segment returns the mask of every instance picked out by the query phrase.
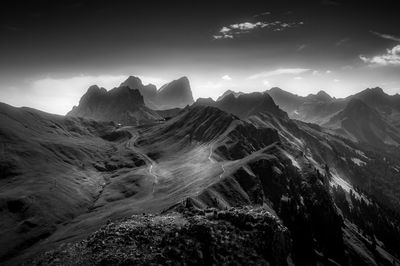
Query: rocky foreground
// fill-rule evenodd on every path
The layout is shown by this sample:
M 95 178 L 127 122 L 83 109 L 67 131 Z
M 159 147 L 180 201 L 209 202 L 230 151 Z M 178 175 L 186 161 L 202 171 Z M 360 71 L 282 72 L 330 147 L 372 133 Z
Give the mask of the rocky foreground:
M 265 207 L 256 207 L 230 208 L 226 210 L 218 210 L 212 208 L 201 210 L 180 206 L 174 210 L 168 213 L 157 215 L 150 214 L 136 215 L 117 222 L 110 222 L 85 240 L 80 242 L 63 245 L 38 257 L 32 264 L 37 265 L 151 265 L 155 264 L 170 265 L 184 264 L 195 265 L 270 265 L 286 265 L 290 260 L 291 240 L 289 232 Z

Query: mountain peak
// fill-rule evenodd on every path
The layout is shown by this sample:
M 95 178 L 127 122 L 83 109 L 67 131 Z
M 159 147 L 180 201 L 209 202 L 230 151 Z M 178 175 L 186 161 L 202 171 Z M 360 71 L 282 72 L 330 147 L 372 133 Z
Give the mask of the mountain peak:
M 268 91 L 273 92 L 285 92 L 285 91 L 278 87 L 273 87 Z
M 185 76 L 164 85 L 157 91 L 157 96 L 160 102 L 162 102 L 161 109 L 166 109 L 176 107 L 185 107 L 186 105 L 194 103 L 194 101 L 190 85 L 189 79 Z
M 332 99 L 332 98 L 329 94 L 322 90 L 320 90 L 315 96 L 316 99 L 322 101 L 331 101 Z
M 120 84 L 120 87 L 125 86 L 126 86 L 132 89 L 138 89 L 143 87 L 143 83 L 142 83 L 141 79 L 135 76 L 129 76 L 125 81 Z
M 168 83 L 162 86 L 159 90 L 159 92 L 162 92 L 163 90 L 170 89 L 172 88 L 177 90 L 182 89 L 190 88 L 190 84 L 188 79 L 186 76 L 182 76 L 184 77 L 179 78 Z M 180 85 L 181 86 L 176 86 L 176 85 Z
M 238 97 L 244 93 L 240 92 L 236 92 L 232 90 L 229 90 L 225 91 L 222 95 L 218 97 L 217 101 L 219 101 L 223 99 L 225 97 L 229 95 L 232 95 L 237 98 Z
M 386 94 L 383 89 L 379 87 L 374 87 L 376 88 L 368 88 L 368 90 L 370 90 L 372 92 L 380 94 Z
M 315 95 L 320 96 L 329 97 L 330 99 L 331 96 L 323 90 L 321 90 Z
M 101 93 L 105 93 L 106 91 L 106 89 L 102 88 L 101 88 L 97 85 L 93 85 L 89 87 L 86 93 L 86 94 Z

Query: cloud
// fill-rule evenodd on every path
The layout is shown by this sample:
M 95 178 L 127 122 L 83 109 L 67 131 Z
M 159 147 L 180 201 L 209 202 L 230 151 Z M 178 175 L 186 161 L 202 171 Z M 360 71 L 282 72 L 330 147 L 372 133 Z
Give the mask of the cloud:
M 303 45 L 299 45 L 296 50 L 299 51 L 305 50 L 304 49 L 308 46 L 305 44 L 301 44 Z
M 283 22 L 279 21 L 269 22 L 263 22 L 259 21 L 254 23 L 250 22 L 246 22 L 233 24 L 227 26 L 223 26 L 218 32 L 217 34 L 213 35 L 213 38 L 217 40 L 224 39 L 232 39 L 240 35 L 249 33 L 257 29 L 262 29 L 266 28 L 272 31 L 282 31 L 286 29 L 296 27 L 305 23 L 301 22 Z
M 257 17 L 270 15 L 272 13 L 267 11 L 259 14 L 257 14 L 252 17 Z
M 341 80 L 337 79 L 332 80 L 337 83 L 337 82 L 341 82 L 339 81 Z
M 372 31 L 370 32 L 373 33 L 375 35 L 384 39 L 392 40 L 398 42 L 400 42 L 400 37 L 394 36 L 395 35 L 384 34 Z
M 349 38 L 344 38 L 340 40 L 335 43 L 336 46 L 340 46 L 346 43 L 351 39 Z
M 270 82 L 267 80 L 263 80 L 263 85 L 268 86 L 270 85 Z
M 289 74 L 296 75 L 310 71 L 310 69 L 300 68 L 281 68 L 275 70 L 263 72 L 252 75 L 247 78 L 249 79 L 253 79 L 262 78 L 279 75 L 285 74 Z
M 227 80 L 228 81 L 233 79 L 228 75 L 225 75 L 221 77 L 223 80 Z
M 365 63 L 372 65 L 379 66 L 388 66 L 393 65 L 391 66 L 396 66 L 400 65 L 400 45 L 397 45 L 391 49 L 387 49 L 386 54 L 369 57 L 362 55 L 359 56 L 361 60 Z
M 293 78 L 296 80 L 300 80 L 304 79 L 300 76 L 297 76 Z
M 331 74 L 333 72 L 330 70 L 326 70 L 325 74 L 326 73 L 327 74 Z

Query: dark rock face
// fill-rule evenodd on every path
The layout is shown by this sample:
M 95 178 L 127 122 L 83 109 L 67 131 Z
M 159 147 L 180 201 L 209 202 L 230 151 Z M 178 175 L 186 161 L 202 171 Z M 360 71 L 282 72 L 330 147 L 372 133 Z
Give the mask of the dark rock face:
M 158 92 L 157 98 L 157 102 L 160 109 L 168 109 L 176 107 L 182 108 L 188 105 L 191 105 L 194 101 L 191 90 L 189 81 L 187 77 L 183 77 L 173 81 L 161 87 Z
M 221 100 L 225 97 L 231 94 L 232 94 L 236 97 L 237 97 L 245 93 L 240 92 L 236 92 L 231 90 L 227 90 L 227 91 L 222 94 L 224 95 L 222 95 L 219 97 L 218 97 L 217 101 L 219 101 Z
M 139 91 L 143 96 L 145 104 L 150 108 L 155 109 L 156 105 L 155 104 L 157 94 L 157 90 L 156 86 L 152 84 L 145 85 L 144 86 L 142 82 L 138 77 L 130 76 L 129 78 L 122 83 L 121 83 L 120 87 L 128 87 L 134 90 L 134 89 L 139 90 Z
M 188 105 L 190 105 L 194 102 L 190 85 L 189 81 L 187 77 L 183 77 L 164 85 L 157 91 L 157 87 L 151 84 L 145 86 L 139 78 L 131 76 L 119 86 L 126 86 L 132 89 L 138 89 L 143 96 L 146 106 L 152 109 L 157 110 L 162 110 L 176 108 L 182 108 Z
M 115 88 L 107 92 L 104 88 L 100 88 L 97 86 L 91 86 L 88 90 L 86 94 L 82 96 L 78 106 L 76 106 L 66 115 L 70 116 L 83 117 L 103 121 L 112 121 L 127 125 L 158 120 L 162 119 L 156 112 L 146 107 L 144 101 L 143 97 L 137 89 L 131 89 L 128 87 L 121 87 Z
M 163 120 L 164 116 L 169 117 L 178 114 L 177 109 L 170 112 L 160 113 L 155 112 L 154 110 L 166 110 L 184 107 L 190 105 L 194 102 L 189 82 L 189 80 L 185 77 L 173 81 L 165 85 L 158 91 L 154 84 L 143 85 L 141 79 L 131 76 L 118 87 L 108 91 L 95 85 L 91 86 L 86 93 L 81 99 L 78 106 L 75 106 L 67 115 L 87 118 L 104 121 L 112 121 L 126 125 L 139 124 Z
M 35 261 L 34 265 L 50 265 L 57 260 L 67 264 L 114 265 L 132 265 L 139 264 L 143 265 L 160 264 L 172 265 L 176 264 L 205 265 L 237 264 L 266 265 L 286 265 L 290 255 L 291 243 L 289 231 L 271 214 L 265 209 L 258 207 L 254 208 L 233 208 L 226 210 L 207 209 L 199 210 L 180 208 L 180 213 L 173 212 L 168 214 L 154 215 L 137 215 L 116 223 L 109 223 L 83 242 L 49 252 Z

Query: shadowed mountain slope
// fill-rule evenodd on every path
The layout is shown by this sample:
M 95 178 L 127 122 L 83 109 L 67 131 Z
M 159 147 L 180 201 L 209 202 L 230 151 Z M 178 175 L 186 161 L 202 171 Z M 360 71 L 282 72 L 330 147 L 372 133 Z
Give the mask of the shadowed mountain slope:
M 66 115 L 70 116 L 83 117 L 103 121 L 112 121 L 126 125 L 134 125 L 164 119 L 154 111 L 145 106 L 143 98 L 138 89 L 131 89 L 128 87 L 120 87 L 107 91 L 103 88 L 99 88 L 98 86 L 91 86 L 86 93 L 81 99 L 78 106 L 76 106 Z
M 187 77 L 182 77 L 164 85 L 158 90 L 154 85 L 150 84 L 145 86 L 139 78 L 132 76 L 130 76 L 127 80 L 121 83 L 120 87 L 126 86 L 132 89 L 138 89 L 143 96 L 146 106 L 152 109 L 157 110 L 161 110 L 177 108 L 182 108 L 188 105 L 190 105 L 194 102 L 190 85 L 189 81 Z
M 366 143 L 376 146 L 388 145 L 392 145 L 396 146 L 400 145 L 400 130 L 392 126 L 384 120 L 378 112 L 358 98 L 351 99 L 346 107 L 340 112 L 330 119 L 328 123 L 324 124 L 324 126 L 333 129 L 338 133 L 355 141 Z
M 224 97 L 218 101 L 214 101 L 211 99 L 198 99 L 194 105 L 212 106 L 216 107 L 222 110 L 235 115 L 241 118 L 245 118 L 260 113 L 269 113 L 279 117 L 287 117 L 287 114 L 283 111 L 277 106 L 272 98 L 266 93 L 255 92 L 253 93 L 236 95 L 232 93 L 228 94 Z
M 27 108 L 17 108 L 0 103 L 0 224 L 0 261 L 13 256 L 24 249 L 51 235 L 56 229 L 58 225 L 70 220 L 80 214 L 87 212 L 101 191 L 105 183 L 105 176 L 97 170 L 96 166 L 101 165 L 110 160 L 115 144 L 105 139 L 120 140 L 129 138 L 131 134 L 115 133 L 115 126 L 111 123 L 99 122 L 72 117 L 64 117 L 50 114 Z M 130 163 L 120 161 L 121 165 Z

